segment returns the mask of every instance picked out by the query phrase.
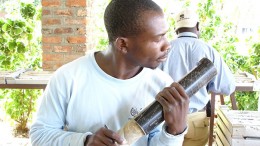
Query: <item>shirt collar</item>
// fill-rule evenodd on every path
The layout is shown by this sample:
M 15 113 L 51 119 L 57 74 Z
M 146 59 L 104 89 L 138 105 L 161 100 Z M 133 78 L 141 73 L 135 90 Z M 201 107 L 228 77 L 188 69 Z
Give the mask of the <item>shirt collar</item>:
M 189 37 L 193 37 L 198 38 L 196 34 L 191 32 L 181 32 L 183 33 L 179 33 L 178 36 L 179 37 L 185 37 L 185 36 Z

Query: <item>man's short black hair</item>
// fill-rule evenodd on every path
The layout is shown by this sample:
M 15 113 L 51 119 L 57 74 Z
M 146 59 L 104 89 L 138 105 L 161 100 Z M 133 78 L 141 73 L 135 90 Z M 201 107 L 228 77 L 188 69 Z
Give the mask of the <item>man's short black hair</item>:
M 106 29 L 108 34 L 109 42 L 113 42 L 118 36 L 126 37 L 128 36 L 137 35 L 141 31 L 143 30 L 142 25 L 141 17 L 144 12 L 149 11 L 153 11 L 162 12 L 162 10 L 156 3 L 151 0 L 112 0 L 106 8 L 104 15 L 104 21 Z

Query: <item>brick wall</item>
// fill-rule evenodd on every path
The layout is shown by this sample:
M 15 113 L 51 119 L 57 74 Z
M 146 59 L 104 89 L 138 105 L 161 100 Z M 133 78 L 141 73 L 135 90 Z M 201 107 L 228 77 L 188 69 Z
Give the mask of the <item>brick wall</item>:
M 71 61 L 79 57 L 84 55 L 87 50 L 92 47 L 91 40 L 92 33 L 93 33 L 91 24 L 92 18 L 91 12 L 92 6 L 92 0 L 42 0 L 42 48 L 43 66 L 43 70 L 55 70 L 62 65 Z

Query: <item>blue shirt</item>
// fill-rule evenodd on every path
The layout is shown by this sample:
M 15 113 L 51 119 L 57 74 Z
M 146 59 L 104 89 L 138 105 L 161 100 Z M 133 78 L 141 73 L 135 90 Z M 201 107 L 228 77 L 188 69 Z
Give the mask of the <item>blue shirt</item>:
M 185 32 L 179 34 L 177 39 L 171 41 L 171 49 L 168 55 L 168 59 L 163 63 L 160 66 L 161 69 L 169 74 L 173 79 L 173 80 L 178 81 L 197 65 L 197 64 L 204 56 L 213 62 L 216 68 L 218 73 L 216 77 L 210 81 L 208 85 L 199 90 L 195 95 L 190 98 L 190 112 L 195 112 L 204 108 L 208 101 L 209 101 L 209 97 L 208 92 L 221 93 L 219 94 L 230 95 L 235 89 L 235 81 L 232 73 L 224 61 L 216 50 L 212 47 L 201 40 L 197 38 L 196 34 L 189 32 Z

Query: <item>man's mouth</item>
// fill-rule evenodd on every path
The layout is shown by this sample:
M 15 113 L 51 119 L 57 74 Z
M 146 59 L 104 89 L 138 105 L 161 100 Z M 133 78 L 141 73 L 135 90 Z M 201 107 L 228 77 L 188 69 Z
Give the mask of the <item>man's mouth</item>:
M 165 55 L 159 58 L 158 59 L 159 62 L 163 62 L 167 60 L 167 56 L 168 56 L 166 53 Z

